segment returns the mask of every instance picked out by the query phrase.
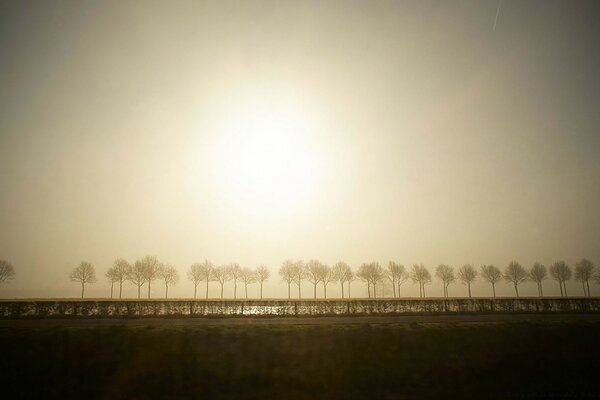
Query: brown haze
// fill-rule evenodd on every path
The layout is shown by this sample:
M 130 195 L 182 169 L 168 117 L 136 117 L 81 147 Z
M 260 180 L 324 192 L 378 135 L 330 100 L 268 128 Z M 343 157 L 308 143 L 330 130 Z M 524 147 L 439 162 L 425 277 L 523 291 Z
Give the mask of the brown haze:
M 494 29 L 497 1 L 393 1 L 113 2 L 2 2 L 0 10 L 0 257 L 13 263 L 17 277 L 1 287 L 0 297 L 79 297 L 80 285 L 69 281 L 69 272 L 84 260 L 96 266 L 97 283 L 86 286 L 86 297 L 108 297 L 111 286 L 103 274 L 117 257 L 133 262 L 149 253 L 179 269 L 180 284 L 169 288 L 169 297 L 193 296 L 193 285 L 184 274 L 192 263 L 208 259 L 218 265 L 236 262 L 245 267 L 267 266 L 272 273 L 264 288 L 265 296 L 287 296 L 276 270 L 285 259 L 317 259 L 329 265 L 341 260 L 356 269 L 361 263 L 397 261 L 408 267 L 422 262 L 433 276 L 438 263 L 452 266 L 492 264 L 503 268 L 515 259 L 525 267 L 563 260 L 572 265 L 584 256 L 600 264 L 600 75 L 599 26 L 590 7 L 575 1 L 505 1 Z M 490 285 L 479 278 L 471 286 L 473 296 L 490 296 Z M 443 296 L 442 282 L 435 277 L 426 295 Z M 419 296 L 419 286 L 408 282 L 402 286 L 402 296 Z M 467 295 L 467 287 L 456 282 L 449 287 L 450 296 Z M 544 281 L 544 295 L 559 295 L 557 282 Z M 514 295 L 512 284 L 498 282 L 497 295 Z M 537 284 L 520 285 L 520 295 L 538 295 Z M 356 280 L 352 294 L 365 297 L 366 286 Z M 125 284 L 123 296 L 136 296 L 136 286 Z M 153 282 L 153 297 L 163 296 L 164 286 Z M 339 296 L 339 285 L 330 285 L 328 296 Z M 579 294 L 577 282 L 569 282 L 569 294 Z M 219 284 L 211 283 L 210 296 L 219 295 Z M 225 284 L 226 297 L 231 295 L 232 284 Z M 248 291 L 258 296 L 256 283 Z

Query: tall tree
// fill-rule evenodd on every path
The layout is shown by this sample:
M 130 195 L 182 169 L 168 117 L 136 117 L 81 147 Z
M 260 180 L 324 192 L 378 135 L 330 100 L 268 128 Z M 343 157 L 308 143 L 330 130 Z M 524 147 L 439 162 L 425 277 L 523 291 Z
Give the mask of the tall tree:
M 393 297 L 395 298 L 397 297 L 396 292 L 396 287 L 404 272 L 404 266 L 400 264 L 390 260 L 386 269 L 385 273 L 388 278 L 392 283 L 393 291 Z M 399 293 L 399 287 L 398 290 Z
M 228 266 L 228 274 L 230 278 L 230 280 L 232 280 L 234 284 L 234 294 L 233 298 L 236 299 L 237 297 L 237 282 L 241 277 L 241 269 L 240 265 L 236 263 L 233 263 Z
M 546 267 L 542 264 L 536 261 L 532 267 L 529 272 L 529 279 L 537 284 L 538 294 L 541 298 L 543 295 L 543 288 L 542 284 L 543 280 L 547 279 L 547 271 Z
M 212 280 L 213 280 L 219 283 L 221 287 L 220 298 L 223 299 L 224 287 L 225 282 L 231 279 L 229 266 L 220 266 L 212 269 Z
M 129 281 L 137 287 L 137 292 L 138 294 L 137 298 L 140 299 L 140 294 L 141 288 L 146 281 L 144 265 L 141 260 L 137 260 L 131 268 L 127 276 L 127 280 Z
M 128 279 L 128 276 L 132 267 L 128 261 L 124 259 L 118 259 L 114 261 L 112 269 L 113 269 L 116 278 L 119 283 L 119 299 L 123 298 L 122 297 L 122 290 L 123 282 Z
M 516 296 L 519 297 L 518 286 L 521 283 L 527 280 L 528 276 L 527 272 L 522 266 L 522 265 L 515 261 L 511 261 L 505 270 L 504 275 L 504 279 L 510 282 L 514 285 Z
M 437 267 L 435 275 L 443 282 L 443 293 L 445 298 L 449 297 L 448 296 L 448 286 L 455 281 L 455 276 L 453 268 L 445 264 L 441 264 Z
M 168 291 L 169 287 L 178 283 L 179 279 L 179 275 L 177 269 L 172 266 L 168 265 L 162 267 L 159 271 L 159 276 L 165 284 L 165 299 L 168 298 Z
M 314 299 L 318 298 L 317 297 L 317 286 L 320 281 L 319 272 L 321 268 L 322 264 L 317 260 L 309 260 L 305 266 L 305 275 L 307 280 L 313 285 L 314 289 Z
M 158 260 L 156 256 L 147 255 L 141 259 L 141 263 L 143 267 L 143 271 L 145 280 L 148 284 L 148 298 L 152 297 L 151 296 L 151 282 L 159 277 L 159 273 L 162 266 Z
M 4 260 L 0 260 L 0 283 L 3 283 L 9 280 L 13 280 L 15 276 L 15 272 L 14 268 L 8 261 Z
M 431 282 L 431 275 L 430 273 L 423 264 L 414 264 L 412 269 L 411 276 L 412 280 L 419 283 L 420 289 L 420 297 L 425 297 L 425 285 Z
M 563 261 L 559 261 L 552 264 L 549 269 L 550 276 L 558 282 L 560 287 L 561 296 L 567 296 L 567 292 L 566 281 L 571 279 L 572 273 L 570 266 Z
M 581 282 L 583 288 L 584 296 L 591 296 L 590 293 L 589 280 L 593 279 L 595 267 L 593 263 L 589 260 L 584 258 L 575 264 L 575 279 Z
M 245 267 L 240 269 L 240 279 L 244 285 L 245 291 L 245 298 L 248 299 L 248 285 L 256 282 L 257 281 L 257 277 L 256 272 L 250 269 L 250 268 Z
M 283 281 L 287 283 L 288 289 L 288 299 L 292 298 L 291 297 L 291 285 L 295 280 L 295 263 L 290 260 L 285 260 L 279 270 L 279 274 Z
M 495 288 L 495 284 L 501 281 L 503 277 L 501 270 L 497 267 L 493 265 L 481 265 L 481 274 L 484 279 L 491 284 L 493 291 L 493 296 L 495 299 L 496 295 Z
M 324 297 L 326 300 L 327 296 L 327 285 L 334 280 L 334 276 L 331 268 L 325 264 L 321 264 L 318 271 L 318 276 L 320 281 L 323 285 L 324 293 Z
M 342 300 L 344 297 L 344 285 L 348 280 L 348 270 L 351 274 L 352 272 L 350 268 L 345 262 L 340 261 L 335 264 L 332 268 L 332 277 L 333 281 L 340 283 L 341 287 L 341 294 Z
M 263 296 L 263 283 L 269 279 L 271 274 L 269 270 L 263 264 L 256 269 L 255 274 L 256 280 L 259 282 L 260 286 L 260 297 L 262 300 Z M 289 285 L 288 288 L 289 290 Z
M 80 265 L 75 268 L 74 269 L 69 276 L 71 281 L 78 282 L 81 284 L 81 298 L 85 297 L 84 296 L 85 285 L 88 283 L 96 283 L 95 269 L 90 263 L 86 262 L 81 262 Z
M 458 274 L 459 280 L 468 287 L 468 291 L 469 299 L 471 296 L 471 284 L 476 280 L 477 276 L 477 271 L 473 267 L 473 266 L 469 264 L 465 264 L 459 269 Z
M 111 284 L 110 291 L 110 297 L 112 300 L 113 296 L 113 292 L 114 284 L 118 279 L 117 274 L 114 267 L 110 267 L 105 273 L 105 277 L 109 280 Z

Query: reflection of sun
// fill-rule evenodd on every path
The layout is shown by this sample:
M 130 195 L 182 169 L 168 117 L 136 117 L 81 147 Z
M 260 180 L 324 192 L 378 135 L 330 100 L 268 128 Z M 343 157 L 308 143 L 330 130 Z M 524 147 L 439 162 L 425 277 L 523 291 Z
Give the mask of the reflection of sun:
M 310 195 L 315 191 L 320 168 L 320 160 L 317 147 L 310 141 L 312 137 L 307 119 L 294 110 L 276 104 L 255 105 L 228 115 L 226 120 L 219 128 L 213 159 L 213 172 L 217 177 L 219 188 L 229 204 L 239 210 L 249 210 L 254 213 L 264 214 L 290 212 L 302 207 Z

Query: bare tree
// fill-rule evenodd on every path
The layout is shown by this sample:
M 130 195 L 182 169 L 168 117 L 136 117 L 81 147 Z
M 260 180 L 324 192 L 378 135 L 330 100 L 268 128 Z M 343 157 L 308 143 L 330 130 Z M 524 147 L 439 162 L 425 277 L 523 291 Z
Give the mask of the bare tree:
M 350 267 L 348 267 L 348 268 L 346 271 L 345 277 L 348 284 L 348 298 L 351 298 L 351 282 L 355 281 L 356 280 L 356 276 Z
M 206 260 L 202 263 L 195 263 L 191 265 L 187 273 L 188 280 L 191 280 L 194 285 L 194 299 L 198 298 L 197 297 L 197 287 L 201 281 L 206 281 L 206 289 L 205 298 L 208 299 L 209 285 L 211 279 L 213 266 L 211 262 Z
M 401 269 L 401 271 L 398 276 L 397 281 L 398 297 L 401 297 L 401 288 L 404 283 L 410 278 L 410 274 L 408 273 L 403 265 L 400 265 Z
M 0 260 L 0 283 L 3 283 L 14 278 L 16 274 L 14 268 L 10 263 L 5 260 Z
M 332 274 L 332 281 L 340 282 L 341 288 L 341 292 L 342 300 L 344 297 L 344 283 L 348 281 L 348 271 L 351 275 L 352 272 L 349 266 L 344 262 L 339 261 L 331 268 Z
M 591 296 L 590 293 L 589 280 L 593 278 L 595 267 L 593 263 L 589 260 L 584 258 L 575 264 L 575 280 L 581 281 L 583 289 L 584 296 Z
M 291 285 L 295 280 L 295 263 L 290 260 L 285 260 L 279 270 L 279 274 L 283 281 L 287 283 L 288 289 L 288 299 L 292 298 L 291 297 Z
M 128 276 L 132 267 L 125 259 L 117 259 L 113 264 L 112 268 L 114 272 L 116 279 L 119 283 L 119 299 L 123 298 L 122 297 L 122 290 L 123 282 L 128 279 Z M 111 298 L 112 296 L 112 287 L 111 289 Z
M 475 281 L 477 277 L 478 273 L 473 267 L 473 266 L 469 264 L 465 264 L 459 269 L 458 274 L 459 279 L 462 283 L 467 285 L 468 289 L 468 294 L 471 298 L 471 283 Z
M 260 297 L 262 300 L 263 296 L 263 286 L 264 282 L 268 280 L 270 277 L 270 272 L 263 264 L 256 269 L 255 274 L 256 281 L 258 281 L 260 285 Z M 288 288 L 289 290 L 289 285 Z
M 369 264 L 365 263 L 363 263 L 359 268 L 356 275 L 359 279 L 367 283 L 368 294 L 368 298 L 372 297 L 371 296 L 371 291 L 370 287 L 371 283 L 371 279 L 369 271 Z
M 511 261 L 505 270 L 504 275 L 504 280 L 511 282 L 514 286 L 517 298 L 519 297 L 518 286 L 521 283 L 527 280 L 528 276 L 526 271 L 519 263 L 515 261 Z
M 556 280 L 559 284 L 561 293 L 561 296 L 567 296 L 566 281 L 571 279 L 572 273 L 570 266 L 563 261 L 558 261 L 551 265 L 549 269 L 550 274 L 552 278 Z
M 538 289 L 538 294 L 541 298 L 543 295 L 543 288 L 542 284 L 543 280 L 547 279 L 547 271 L 546 267 L 542 264 L 538 262 L 534 263 L 534 264 L 529 272 L 529 280 L 536 282 Z
M 232 280 L 234 284 L 234 294 L 233 298 L 236 299 L 237 297 L 237 282 L 241 277 L 241 269 L 240 265 L 236 263 L 233 263 L 228 266 L 228 274 L 230 278 L 230 280 Z
M 138 299 L 140 298 L 140 292 L 141 288 L 146 281 L 144 265 L 141 260 L 137 260 L 131 268 L 127 276 L 127 280 L 129 281 L 137 287 Z
M 111 283 L 110 292 L 110 297 L 112 300 L 113 296 L 113 292 L 114 284 L 117 280 L 118 282 L 118 277 L 114 267 L 111 267 L 106 271 L 105 276 Z
M 167 265 L 160 268 L 159 272 L 159 276 L 163 281 L 165 285 L 165 299 L 168 298 L 168 290 L 170 286 L 177 284 L 179 280 L 179 275 L 177 270 L 174 266 Z
M 499 268 L 493 265 L 481 265 L 481 274 L 484 279 L 492 285 L 494 299 L 496 296 L 495 288 L 495 284 L 501 281 L 503 277 L 502 273 Z
M 71 281 L 78 282 L 81 284 L 81 298 L 84 298 L 85 283 L 96 283 L 95 269 L 90 263 L 86 262 L 81 262 L 80 265 L 75 268 L 74 269 L 69 276 Z
M 445 264 L 441 264 L 437 267 L 435 275 L 443 282 L 443 291 L 444 297 L 448 298 L 448 286 L 455 281 L 455 276 L 453 268 Z
M 244 285 L 245 291 L 245 298 L 248 299 L 248 285 L 256 282 L 257 280 L 256 272 L 250 269 L 245 267 L 240 270 L 240 279 Z
M 162 265 L 159 262 L 156 256 L 147 255 L 141 259 L 141 263 L 143 267 L 143 270 L 145 281 L 148 282 L 148 298 L 152 297 L 151 296 L 151 282 L 159 277 L 159 273 Z
M 405 272 L 404 266 L 393 261 L 390 261 L 386 269 L 385 273 L 388 278 L 392 283 L 393 291 L 393 297 L 395 298 L 397 297 L 396 292 L 396 286 L 399 282 L 401 280 L 402 276 Z M 398 286 L 398 296 L 399 294 L 399 284 Z
M 323 285 L 324 293 L 324 297 L 326 300 L 327 296 L 327 285 L 331 282 L 335 280 L 334 277 L 332 270 L 330 267 L 324 264 L 321 264 L 319 269 L 318 272 L 319 279 Z
M 316 292 L 317 290 L 317 286 L 320 281 L 319 275 L 319 271 L 322 265 L 318 260 L 309 260 L 305 266 L 305 275 L 307 280 L 313 285 L 314 289 L 314 298 L 317 298 Z
M 231 279 L 229 266 L 220 266 L 212 269 L 212 273 L 211 280 L 216 281 L 220 284 L 221 288 L 221 293 L 220 298 L 223 299 L 223 295 L 224 287 L 225 282 Z
M 300 300 L 301 296 L 301 286 L 302 280 L 306 279 L 306 273 L 303 261 L 297 261 L 292 264 L 292 267 L 293 281 L 298 287 L 298 297 Z
M 411 276 L 412 280 L 419 283 L 420 289 L 420 297 L 425 297 L 425 285 L 431 282 L 431 275 L 429 271 L 425 268 L 423 264 L 414 264 L 412 269 Z

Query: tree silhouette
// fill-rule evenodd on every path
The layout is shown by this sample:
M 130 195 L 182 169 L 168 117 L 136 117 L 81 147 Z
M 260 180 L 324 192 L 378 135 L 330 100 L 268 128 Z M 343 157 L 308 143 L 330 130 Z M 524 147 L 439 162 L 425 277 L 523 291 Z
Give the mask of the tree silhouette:
M 262 265 L 256 269 L 255 274 L 255 279 L 259 282 L 260 286 L 260 297 L 262 300 L 263 296 L 263 283 L 269 279 L 271 274 L 269 270 L 263 265 Z
M 412 268 L 411 277 L 414 282 L 418 282 L 420 287 L 420 297 L 425 297 L 425 285 L 431 282 L 431 275 L 429 271 L 425 268 L 423 264 L 414 264 Z
M 162 265 L 159 262 L 156 256 L 147 255 L 141 259 L 141 261 L 143 268 L 143 272 L 145 281 L 148 282 L 148 298 L 152 297 L 151 296 L 151 282 L 159 277 L 159 273 Z
M 352 274 L 351 268 L 344 262 L 340 261 L 335 264 L 332 268 L 332 281 L 340 282 L 341 288 L 341 292 L 342 300 L 344 297 L 344 282 L 348 282 L 349 274 Z
M 572 273 L 570 266 L 563 261 L 558 261 L 551 265 L 549 269 L 550 276 L 558 282 L 560 287 L 561 296 L 567 296 L 567 292 L 566 281 L 571 279 Z
M 595 266 L 590 260 L 584 258 L 575 264 L 575 280 L 581 281 L 583 289 L 584 295 L 589 297 L 590 295 L 589 280 L 593 278 L 594 274 Z
M 119 299 L 123 298 L 122 297 L 122 290 L 123 282 L 128 279 L 128 276 L 132 267 L 129 262 L 124 259 L 117 259 L 113 264 L 113 273 L 116 279 L 119 283 Z M 111 299 L 112 297 L 112 287 L 111 289 Z
M 516 261 L 512 261 L 506 268 L 504 274 L 504 279 L 512 283 L 513 283 L 517 297 L 519 297 L 518 286 L 521 283 L 527 280 L 528 275 L 524 268 Z
M 240 270 L 240 279 L 244 285 L 245 291 L 245 298 L 248 299 L 248 285 L 256 282 L 257 281 L 257 277 L 256 272 L 250 269 L 245 267 Z
M 540 263 L 536 262 L 534 264 L 529 272 L 529 280 L 536 282 L 538 289 L 538 294 L 541 298 L 543 295 L 543 289 L 542 284 L 543 280 L 547 279 L 547 270 L 545 266 Z
M 484 279 L 492 285 L 494 299 L 496 296 L 495 288 L 495 284 L 501 281 L 503 277 L 502 273 L 499 268 L 493 265 L 481 265 L 481 274 Z
M 71 281 L 78 282 L 81 284 L 81 298 L 84 298 L 85 283 L 96 283 L 95 269 L 90 263 L 86 262 L 81 262 L 80 265 L 75 268 L 74 269 L 69 276 Z
M 198 298 L 197 297 L 197 287 L 201 281 L 206 281 L 206 289 L 205 298 L 208 299 L 209 283 L 211 279 L 213 266 L 211 262 L 206 260 L 202 263 L 195 263 L 191 265 L 187 273 L 188 280 L 191 280 L 194 285 L 194 299 Z
M 221 287 L 221 293 L 220 298 L 223 299 L 224 286 L 225 282 L 231 279 L 230 270 L 229 266 L 220 266 L 212 269 L 211 274 L 212 272 L 211 279 L 219 283 Z
M 111 283 L 110 292 L 110 297 L 112 300 L 113 296 L 113 292 L 114 284 L 118 279 L 117 274 L 114 267 L 111 267 L 106 271 L 105 276 Z
M 361 280 L 367 283 L 368 294 L 368 298 L 371 298 L 371 292 L 370 288 L 371 280 L 369 272 L 369 264 L 365 263 L 364 263 L 362 264 L 361 264 L 357 272 L 356 276 Z
M 404 266 L 393 261 L 390 261 L 386 269 L 385 274 L 392 283 L 393 289 L 393 297 L 395 298 L 397 297 L 396 292 L 396 285 L 398 285 L 398 297 L 400 290 L 400 282 L 404 275 L 406 274 Z
M 3 283 L 14 278 L 16 274 L 14 268 L 10 263 L 5 260 L 0 260 L 0 283 Z
M 324 293 L 324 297 L 326 300 L 327 296 L 327 285 L 334 280 L 332 269 L 328 266 L 324 264 L 321 264 L 318 271 L 318 276 L 320 281 L 323 285 Z
M 356 276 L 350 267 L 348 267 L 345 274 L 345 278 L 348 284 L 348 298 L 351 298 L 351 282 L 355 281 L 356 277 Z
M 168 291 L 169 287 L 178 283 L 179 279 L 179 275 L 177 269 L 172 266 L 168 265 L 161 267 L 158 274 L 160 278 L 161 278 L 165 285 L 165 299 L 168 298 Z
M 477 271 L 473 267 L 473 266 L 469 264 L 465 264 L 459 269 L 458 274 L 459 279 L 462 283 L 467 285 L 469 298 L 471 297 L 471 283 L 475 281 L 477 277 Z
M 236 299 L 237 297 L 237 282 L 241 277 L 241 269 L 240 265 L 236 263 L 233 263 L 228 266 L 228 274 L 230 278 L 230 280 L 232 280 L 234 284 L 234 294 L 233 298 Z
M 318 298 L 316 294 L 317 289 L 317 285 L 320 281 L 319 272 L 323 265 L 317 260 L 309 260 L 305 266 L 305 275 L 307 280 L 313 285 L 314 289 L 314 299 Z
M 435 275 L 443 282 L 443 293 L 445 298 L 449 297 L 448 296 L 448 291 L 447 289 L 449 285 L 455 281 L 454 269 L 446 264 L 441 264 L 437 267 Z
M 306 273 L 303 261 L 297 261 L 292 264 L 292 271 L 293 281 L 298 287 L 298 298 L 301 299 L 301 286 L 302 280 L 306 279 Z
M 288 289 L 288 299 L 292 298 L 291 297 L 291 285 L 295 280 L 295 265 L 293 261 L 289 260 L 285 260 L 279 270 L 279 274 L 283 281 L 287 283 Z
M 356 276 L 367 283 L 368 293 L 368 297 L 371 298 L 371 293 L 370 288 L 373 287 L 373 297 L 377 298 L 376 286 L 378 282 L 382 280 L 385 275 L 383 269 L 378 262 L 374 262 L 370 263 L 365 263 L 360 266 Z
M 137 298 L 140 299 L 140 294 L 141 286 L 146 282 L 145 271 L 144 265 L 141 260 L 137 260 L 131 268 L 127 276 L 127 280 L 131 282 L 132 284 L 136 285 L 138 294 Z

